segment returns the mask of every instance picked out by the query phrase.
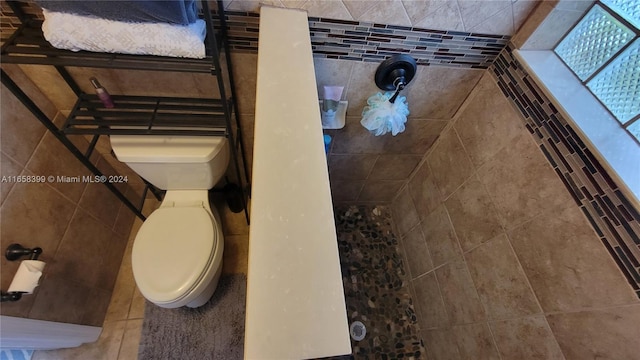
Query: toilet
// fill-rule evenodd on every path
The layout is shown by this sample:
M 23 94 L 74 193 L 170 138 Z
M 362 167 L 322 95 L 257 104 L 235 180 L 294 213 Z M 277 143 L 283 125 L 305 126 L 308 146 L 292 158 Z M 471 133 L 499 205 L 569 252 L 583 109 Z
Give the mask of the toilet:
M 223 137 L 195 136 L 150 136 L 110 135 L 111 145 L 118 160 L 125 163 L 140 176 L 158 188 L 167 191 L 160 206 L 144 222 L 135 238 L 132 251 L 132 268 L 135 281 L 142 295 L 152 303 L 165 308 L 175 308 L 185 306 L 193 308 L 204 305 L 213 295 L 221 273 L 224 242 L 220 219 L 216 209 L 209 205 L 208 192 L 223 176 L 229 162 L 229 147 L 227 139 Z

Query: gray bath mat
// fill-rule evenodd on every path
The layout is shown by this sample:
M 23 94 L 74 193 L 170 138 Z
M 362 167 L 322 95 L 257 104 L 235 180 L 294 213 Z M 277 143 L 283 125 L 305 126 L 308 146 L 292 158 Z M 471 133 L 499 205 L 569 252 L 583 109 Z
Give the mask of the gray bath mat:
M 145 312 L 139 351 L 139 359 L 144 360 L 203 359 L 222 359 L 226 360 L 243 359 L 244 328 L 245 314 L 246 284 L 246 276 L 242 274 L 222 275 L 215 293 L 208 303 L 196 309 L 192 309 L 184 307 L 176 309 L 166 309 L 147 302 Z

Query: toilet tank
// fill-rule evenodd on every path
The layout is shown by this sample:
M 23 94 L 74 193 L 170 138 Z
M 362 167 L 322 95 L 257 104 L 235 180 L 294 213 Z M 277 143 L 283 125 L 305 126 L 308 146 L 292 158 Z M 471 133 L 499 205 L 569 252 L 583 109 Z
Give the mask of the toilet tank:
M 112 135 L 111 135 L 110 139 L 112 148 L 118 160 L 126 164 L 139 175 L 158 188 L 165 190 L 199 190 L 212 188 L 225 173 L 229 160 L 229 147 L 227 138 L 223 137 L 201 136 Z

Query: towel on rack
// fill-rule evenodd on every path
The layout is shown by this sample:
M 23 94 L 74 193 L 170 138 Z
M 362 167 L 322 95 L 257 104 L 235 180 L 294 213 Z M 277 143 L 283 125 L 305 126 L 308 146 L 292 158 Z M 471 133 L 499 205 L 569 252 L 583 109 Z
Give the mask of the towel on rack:
M 131 23 L 43 10 L 45 20 L 42 25 L 44 37 L 56 48 L 74 51 L 87 50 L 87 51 L 143 55 L 153 55 L 192 58 L 205 58 L 205 52 L 204 39 L 206 35 L 206 25 L 204 21 L 200 20 L 186 26 L 163 23 Z
M 86 16 L 95 16 L 100 18 L 118 21 L 131 22 L 169 23 L 183 25 L 187 25 L 195 22 L 198 18 L 198 12 L 195 0 L 135 0 L 131 1 L 115 0 L 84 1 L 72 0 L 36 0 L 37 4 L 46 10 Z

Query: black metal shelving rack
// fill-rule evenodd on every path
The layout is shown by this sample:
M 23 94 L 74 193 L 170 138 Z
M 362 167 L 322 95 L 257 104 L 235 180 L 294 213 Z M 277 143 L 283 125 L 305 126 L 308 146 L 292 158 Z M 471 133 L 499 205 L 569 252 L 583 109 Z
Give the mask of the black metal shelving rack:
M 53 48 L 44 38 L 41 28 L 42 21 L 24 11 L 23 6 L 31 6 L 19 1 L 6 1 L 22 24 L 1 46 L 0 62 L 10 64 L 32 64 L 53 66 L 78 98 L 64 125 L 59 127 L 27 96 L 5 71 L 1 71 L 1 81 L 51 133 L 87 168 L 95 175 L 102 176 L 101 171 L 89 160 L 100 137 L 113 134 L 124 135 L 151 135 L 224 136 L 228 138 L 238 187 L 242 194 L 241 199 L 247 223 L 249 219 L 247 204 L 250 187 L 237 104 L 222 1 L 218 0 L 216 13 L 212 13 L 207 0 L 202 0 L 202 13 L 207 29 L 207 36 L 205 41 L 206 57 L 202 59 L 193 59 L 143 55 L 131 55 L 89 52 L 85 51 L 75 52 Z M 210 74 L 217 79 L 219 98 L 191 98 L 111 95 L 117 107 L 106 109 L 95 95 L 84 93 L 66 69 L 67 66 L 119 69 L 202 73 Z M 145 180 L 146 185 L 139 204 L 134 204 L 115 186 L 107 181 L 103 184 L 143 221 L 142 206 L 149 189 L 159 200 L 162 194 Z M 83 152 L 69 140 L 68 135 L 92 135 L 88 149 Z M 224 52 L 225 70 L 221 66 L 221 56 Z M 230 87 L 225 88 L 225 77 Z

